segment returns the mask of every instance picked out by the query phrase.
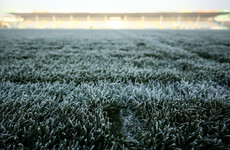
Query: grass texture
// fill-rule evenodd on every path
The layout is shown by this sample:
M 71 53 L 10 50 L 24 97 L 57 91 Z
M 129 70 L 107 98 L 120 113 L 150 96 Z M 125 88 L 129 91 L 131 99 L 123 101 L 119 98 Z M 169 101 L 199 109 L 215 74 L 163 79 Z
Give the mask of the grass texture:
M 194 31 L 120 30 L 0 30 L 0 148 L 5 149 L 88 149 L 92 150 L 105 149 L 170 149 L 174 150 L 199 149 L 230 149 L 230 39 L 230 31 Z

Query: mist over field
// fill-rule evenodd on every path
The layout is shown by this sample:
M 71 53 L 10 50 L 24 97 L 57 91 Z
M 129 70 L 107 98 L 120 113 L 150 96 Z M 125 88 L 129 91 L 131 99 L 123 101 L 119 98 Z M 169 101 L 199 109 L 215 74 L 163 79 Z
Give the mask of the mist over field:
M 26 30 L 0 30 L 0 148 L 7 149 L 140 149 L 218 149 L 230 148 L 230 31 L 226 30 L 219 31 L 151 30 Z

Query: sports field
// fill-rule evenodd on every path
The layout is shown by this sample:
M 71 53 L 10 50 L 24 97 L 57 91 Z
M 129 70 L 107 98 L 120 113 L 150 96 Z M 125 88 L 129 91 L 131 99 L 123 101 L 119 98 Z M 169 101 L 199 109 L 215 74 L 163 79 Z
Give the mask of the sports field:
M 184 149 L 219 149 L 230 148 L 230 30 L 223 31 L 141 30 L 0 30 L 0 149 L 96 149 Z

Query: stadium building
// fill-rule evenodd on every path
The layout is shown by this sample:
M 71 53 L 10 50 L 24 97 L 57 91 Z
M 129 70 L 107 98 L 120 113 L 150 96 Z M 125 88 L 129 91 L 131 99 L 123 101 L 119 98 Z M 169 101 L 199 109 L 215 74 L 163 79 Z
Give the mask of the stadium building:
M 211 11 L 186 11 L 176 12 L 142 13 L 62 13 L 40 12 L 7 12 L 7 14 L 1 18 L 0 28 L 11 28 L 24 29 L 28 28 L 35 29 L 230 29 L 230 10 L 213 10 Z

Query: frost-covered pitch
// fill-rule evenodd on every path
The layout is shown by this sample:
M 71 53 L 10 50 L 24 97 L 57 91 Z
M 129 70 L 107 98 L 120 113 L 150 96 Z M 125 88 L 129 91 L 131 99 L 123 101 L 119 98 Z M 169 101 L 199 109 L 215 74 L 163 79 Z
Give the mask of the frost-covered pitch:
M 230 31 L 179 31 L 129 30 L 0 30 L 0 149 L 7 149 L 19 148 L 32 149 L 144 149 L 217 149 L 230 148 L 230 35 Z

